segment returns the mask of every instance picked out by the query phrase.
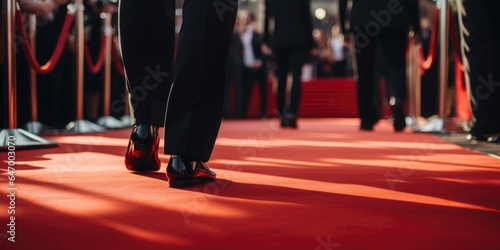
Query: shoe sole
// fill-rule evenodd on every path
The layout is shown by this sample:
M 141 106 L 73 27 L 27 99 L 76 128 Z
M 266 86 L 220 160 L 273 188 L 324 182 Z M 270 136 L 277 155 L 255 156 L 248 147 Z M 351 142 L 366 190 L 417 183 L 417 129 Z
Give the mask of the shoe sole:
M 216 180 L 211 178 L 190 179 L 172 179 L 167 176 L 170 188 L 187 188 L 196 186 L 200 184 L 208 183 L 213 182 Z

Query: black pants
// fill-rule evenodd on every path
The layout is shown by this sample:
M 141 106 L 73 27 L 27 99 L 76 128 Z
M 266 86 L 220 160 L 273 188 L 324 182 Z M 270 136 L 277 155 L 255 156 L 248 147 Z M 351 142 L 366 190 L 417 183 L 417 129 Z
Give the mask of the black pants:
M 185 0 L 183 8 L 183 25 L 180 32 L 175 65 L 175 74 L 172 73 L 175 39 L 175 1 L 171 0 L 160 1 L 156 0 L 137 1 L 133 0 L 121 0 L 120 5 L 120 30 L 123 58 L 128 79 L 128 87 L 133 107 L 131 114 L 134 123 L 152 124 L 159 126 L 165 125 L 165 153 L 206 161 L 210 158 L 221 122 L 224 97 L 227 56 L 230 36 L 232 33 L 237 12 L 237 2 L 230 0 L 215 0 L 211 1 Z M 175 79 L 173 85 L 171 79 L 175 75 Z M 168 107 L 166 107 L 168 96 Z
M 406 61 L 407 31 L 383 31 L 378 36 L 369 38 L 369 42 L 356 40 L 355 42 L 357 55 L 356 56 L 358 72 L 357 91 L 358 109 L 362 124 L 368 125 L 372 125 L 379 120 L 379 113 L 377 110 L 378 104 L 374 104 L 374 95 L 379 92 L 374 89 L 379 87 L 374 68 L 375 68 L 374 62 L 376 62 L 377 46 L 379 46 L 382 53 L 383 60 L 386 71 L 386 94 L 388 98 L 393 97 L 402 102 L 406 99 Z
M 243 70 L 243 88 L 242 99 L 241 105 L 243 105 L 242 109 L 244 117 L 245 117 L 248 110 L 248 107 L 254 84 L 257 83 L 260 91 L 260 111 L 259 115 L 262 117 L 266 117 L 267 103 L 267 76 L 266 65 L 264 64 L 258 69 L 254 69 L 245 67 Z
M 482 135 L 492 133 L 500 133 L 500 37 L 500 18 L 499 14 L 500 8 L 500 2 L 496 0 L 465 0 L 463 3 L 467 15 L 463 17 L 464 26 L 469 32 L 471 36 L 465 36 L 465 41 L 470 49 L 466 54 L 470 69 L 468 75 L 470 82 L 470 94 L 472 105 L 473 114 L 476 122 L 470 133 L 474 135 Z
M 277 86 L 277 111 L 281 114 L 296 117 L 298 113 L 301 95 L 301 84 L 302 68 L 307 58 L 309 52 L 308 48 L 297 47 L 299 48 L 273 48 L 276 56 L 277 72 L 278 83 Z M 289 72 L 292 72 L 292 80 L 289 101 L 288 105 L 286 102 L 287 100 L 287 81 Z

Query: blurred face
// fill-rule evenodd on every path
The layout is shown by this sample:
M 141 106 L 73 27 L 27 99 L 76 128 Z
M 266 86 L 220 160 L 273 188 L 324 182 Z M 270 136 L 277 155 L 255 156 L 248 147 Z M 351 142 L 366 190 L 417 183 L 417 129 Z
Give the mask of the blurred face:
M 240 19 L 241 24 L 244 24 L 246 26 L 251 24 L 255 21 L 251 18 L 253 17 L 246 12 L 243 12 L 240 16 L 241 21 Z
M 316 29 L 316 30 L 313 31 L 313 36 L 315 40 L 318 44 L 319 45 L 325 45 L 327 40 L 325 35 L 324 34 L 321 30 Z
M 335 36 L 339 35 L 340 33 L 340 27 L 337 25 L 336 25 L 332 27 L 332 35 Z

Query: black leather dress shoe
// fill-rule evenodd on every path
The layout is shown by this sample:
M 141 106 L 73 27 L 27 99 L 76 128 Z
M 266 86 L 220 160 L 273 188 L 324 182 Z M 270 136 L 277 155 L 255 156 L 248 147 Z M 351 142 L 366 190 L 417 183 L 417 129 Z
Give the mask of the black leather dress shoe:
M 374 129 L 374 127 L 375 123 L 371 122 L 361 121 L 361 122 L 359 130 L 362 131 L 373 131 Z
M 166 172 L 167 177 L 169 182 L 169 186 L 173 188 L 178 188 L 191 187 L 197 185 L 201 183 L 205 183 L 215 181 L 216 173 L 210 170 L 207 165 L 203 162 L 199 160 L 193 160 L 189 159 L 176 155 L 172 155 L 168 164 Z
M 394 121 L 393 125 L 396 132 L 401 132 L 405 129 L 406 125 L 406 121 L 405 120 L 406 118 L 402 102 L 393 98 L 391 98 L 390 103 L 391 110 L 393 115 Z
M 139 125 L 134 125 L 129 142 L 127 150 L 125 157 L 125 162 L 126 168 L 132 171 L 156 171 L 160 169 L 161 164 L 160 160 L 158 156 L 159 140 L 158 135 L 158 127 L 153 125 L 141 124 L 137 124 Z
M 488 139 L 488 137 L 481 134 L 479 135 L 471 134 L 467 134 L 467 140 L 472 141 L 477 141 L 486 142 Z
M 500 135 L 494 135 L 496 136 L 492 136 L 488 137 L 487 141 L 490 143 L 500 143 Z
M 500 143 L 500 136 L 498 133 L 485 135 L 483 134 L 476 135 L 472 133 L 470 133 L 467 135 L 467 139 L 470 141 L 475 141 L 493 143 Z
M 289 128 L 296 129 L 298 128 L 297 121 L 297 117 L 295 116 L 291 116 L 289 117 L 282 117 L 281 120 L 280 127 L 283 128 Z

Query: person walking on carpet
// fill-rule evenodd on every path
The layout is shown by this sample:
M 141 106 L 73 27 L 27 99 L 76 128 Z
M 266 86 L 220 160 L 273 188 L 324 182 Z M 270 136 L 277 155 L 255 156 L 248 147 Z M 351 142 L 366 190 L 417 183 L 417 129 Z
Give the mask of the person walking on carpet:
M 159 142 L 159 127 L 165 126 L 165 154 L 171 155 L 166 169 L 169 186 L 175 188 L 188 187 L 215 180 L 216 174 L 205 164 L 210 158 L 218 133 L 222 117 L 225 89 L 226 67 L 230 37 L 233 30 L 238 8 L 237 1 L 229 0 L 204 1 L 198 0 L 185 0 L 183 6 L 183 21 L 180 33 L 174 69 L 175 23 L 175 1 L 137 0 L 121 0 L 119 6 L 119 33 L 130 101 L 132 122 L 133 127 L 125 157 L 126 168 L 132 171 L 156 171 L 160 169 L 161 163 L 158 156 Z

